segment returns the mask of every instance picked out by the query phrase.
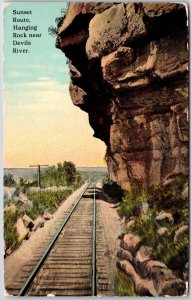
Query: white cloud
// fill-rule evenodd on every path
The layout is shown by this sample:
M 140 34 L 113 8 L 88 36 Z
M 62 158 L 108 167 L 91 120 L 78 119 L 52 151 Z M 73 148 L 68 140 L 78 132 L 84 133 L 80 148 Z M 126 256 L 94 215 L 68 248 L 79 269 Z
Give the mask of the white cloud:
M 68 72 L 69 75 L 69 69 L 67 65 L 66 66 L 63 60 L 63 66 L 59 66 L 61 67 L 57 66 L 43 65 L 43 66 L 39 64 L 40 65 L 36 64 L 29 64 L 25 67 L 27 68 L 31 69 L 30 68 L 41 70 L 43 69 L 44 73 L 45 71 L 58 72 Z
M 23 77 L 24 76 L 23 73 L 19 73 L 21 72 L 14 70 L 12 70 L 8 72 L 8 76 L 13 77 Z
M 38 80 L 43 81 L 51 80 L 50 79 L 50 77 L 39 77 Z
M 41 90 L 51 91 L 55 91 L 59 90 L 63 92 L 69 89 L 69 85 L 67 84 L 62 84 L 59 82 L 48 77 L 39 77 L 38 80 L 40 81 L 35 81 L 23 83 L 15 83 L 14 85 L 8 84 L 6 86 L 6 91 L 9 92 L 14 92 L 14 94 L 16 90 L 17 94 L 21 89 L 22 93 L 26 92 L 30 94 L 31 94 L 31 89 L 36 89 L 34 90 L 38 92 Z
M 61 51 L 52 55 L 53 58 L 63 57 L 63 53 Z
M 22 84 L 23 88 L 31 88 L 48 89 L 49 91 L 62 90 L 67 90 L 69 86 L 68 84 L 62 84 L 56 81 L 52 80 L 43 80 L 45 81 L 41 80 L 43 81 L 36 81 L 24 84 L 23 86 Z
M 16 111 L 23 114 L 33 112 L 38 114 L 44 111 L 53 113 L 55 112 L 59 114 L 65 109 L 64 107 L 67 103 L 71 104 L 72 108 L 74 107 L 70 99 L 69 88 L 68 84 L 62 84 L 54 80 L 48 79 L 46 80 L 25 83 L 23 84 L 19 83 L 12 86 L 11 84 L 7 85 L 4 94 L 4 98 L 5 110 L 6 114 L 15 114 Z

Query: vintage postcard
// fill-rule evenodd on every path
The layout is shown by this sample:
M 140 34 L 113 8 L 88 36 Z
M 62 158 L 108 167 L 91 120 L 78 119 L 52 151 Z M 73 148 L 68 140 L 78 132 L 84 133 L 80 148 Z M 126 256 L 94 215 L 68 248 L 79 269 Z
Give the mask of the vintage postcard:
M 188 143 L 188 4 L 179 2 L 28 2 L 4 2 L 3 9 L 4 45 L 3 77 L 4 119 L 4 290 L 5 296 L 138 296 L 188 296 L 189 270 L 189 250 Z

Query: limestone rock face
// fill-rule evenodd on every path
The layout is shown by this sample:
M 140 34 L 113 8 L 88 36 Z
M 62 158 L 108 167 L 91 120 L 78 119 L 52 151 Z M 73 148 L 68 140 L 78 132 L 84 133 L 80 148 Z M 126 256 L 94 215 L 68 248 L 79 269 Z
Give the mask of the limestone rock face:
M 107 147 L 106 158 L 110 178 L 118 183 L 125 189 L 135 182 L 146 185 L 163 184 L 182 174 L 187 176 L 188 170 L 188 75 L 187 23 L 186 8 L 184 4 L 162 3 L 70 3 L 67 14 L 59 28 L 56 45 L 62 50 L 69 59 L 70 72 L 71 78 L 70 92 L 73 103 L 88 113 L 90 125 L 94 130 L 94 136 L 104 141 Z
M 100 57 L 111 52 L 116 49 L 125 42 L 125 38 L 121 37 L 122 32 L 127 32 L 127 22 L 125 5 L 122 2 L 121 4 L 115 5 L 105 11 L 101 14 L 97 14 L 90 22 L 89 27 L 89 37 L 86 44 L 86 51 L 89 59 L 90 58 Z

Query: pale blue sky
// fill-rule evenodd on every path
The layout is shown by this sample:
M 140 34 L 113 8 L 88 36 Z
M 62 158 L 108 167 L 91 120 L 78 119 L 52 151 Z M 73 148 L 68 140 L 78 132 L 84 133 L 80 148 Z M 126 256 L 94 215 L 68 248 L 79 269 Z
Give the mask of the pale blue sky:
M 71 160 L 78 166 L 101 166 L 105 165 L 103 159 L 105 151 L 105 147 L 104 143 L 97 139 L 93 138 L 93 131 L 90 127 L 88 120 L 88 115 L 73 105 L 70 99 L 68 88 L 70 82 L 68 67 L 65 56 L 61 51 L 55 47 L 55 39 L 48 34 L 48 27 L 52 25 L 56 27 L 55 18 L 61 16 L 61 10 L 67 5 L 63 2 L 48 2 L 44 3 L 28 2 L 13 2 L 4 9 L 4 167 L 27 167 L 31 164 L 55 164 L 60 161 Z M 33 15 L 14 15 L 18 18 L 30 18 L 32 26 L 38 25 L 38 33 L 42 33 L 42 37 L 31 39 L 32 45 L 27 47 L 31 53 L 13 54 L 12 51 L 13 47 L 26 48 L 26 46 L 13 46 L 12 29 L 13 23 L 12 21 L 14 9 L 19 10 L 31 10 Z M 17 41 L 25 41 L 27 38 L 18 38 Z M 24 26 L 29 24 L 17 23 L 17 25 Z

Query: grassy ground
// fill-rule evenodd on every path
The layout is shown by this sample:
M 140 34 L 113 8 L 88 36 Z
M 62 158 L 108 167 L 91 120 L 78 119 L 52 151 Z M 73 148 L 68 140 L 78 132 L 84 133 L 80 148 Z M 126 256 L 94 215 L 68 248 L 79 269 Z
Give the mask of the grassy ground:
M 12 250 L 15 250 L 19 245 L 18 236 L 15 224 L 18 218 L 26 214 L 34 221 L 39 215 L 43 215 L 46 211 L 52 214 L 55 212 L 61 203 L 63 201 L 71 194 L 72 190 L 46 191 L 32 191 L 28 193 L 28 199 L 32 202 L 32 206 L 27 203 L 23 204 L 21 201 L 17 200 L 10 199 L 5 202 L 6 205 L 14 204 L 16 207 L 16 211 L 10 210 L 4 212 L 4 240 L 7 248 L 11 247 Z
M 129 276 L 128 276 L 123 272 L 119 270 L 118 270 L 115 276 L 115 282 L 114 289 L 115 295 L 120 296 L 137 296 L 136 291 L 135 293 L 134 285 L 132 281 Z
M 16 222 L 18 217 L 18 211 L 12 212 L 14 211 L 6 211 L 4 214 L 4 240 L 7 248 L 11 247 L 12 249 L 16 249 L 19 245 L 20 244 L 18 240 L 18 236 L 17 231 L 15 225 Z
M 27 211 L 26 213 L 33 219 L 35 219 L 37 216 L 42 214 L 47 211 L 52 214 L 53 213 L 54 213 L 61 203 L 64 200 L 71 194 L 71 190 L 66 190 L 62 191 L 33 191 L 29 193 L 28 197 L 32 202 L 32 209 Z

